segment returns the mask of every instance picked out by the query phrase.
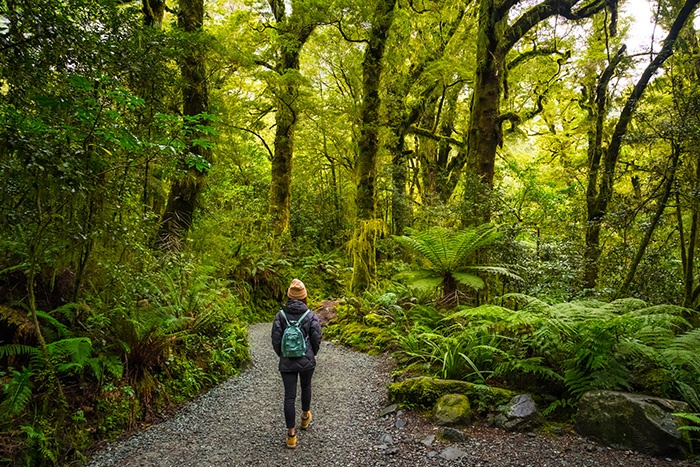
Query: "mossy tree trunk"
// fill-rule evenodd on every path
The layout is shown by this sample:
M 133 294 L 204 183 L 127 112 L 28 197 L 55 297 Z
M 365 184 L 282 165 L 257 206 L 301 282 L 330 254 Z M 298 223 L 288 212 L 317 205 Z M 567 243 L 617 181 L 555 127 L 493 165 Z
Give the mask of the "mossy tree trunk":
M 623 46 L 608 64 L 598 80 L 595 89 L 589 92 L 582 104 L 588 113 L 590 124 L 588 135 L 587 161 L 588 169 L 587 192 L 586 198 L 587 204 L 587 212 L 585 241 L 586 247 L 583 260 L 584 284 L 585 288 L 593 290 L 596 286 L 598 277 L 600 250 L 600 236 L 601 224 L 604 214 L 600 209 L 598 201 L 598 186 L 601 160 L 603 152 L 603 133 L 605 117 L 609 111 L 608 100 L 608 85 L 617 67 L 624 57 L 625 47 Z
M 144 15 L 144 25 L 160 28 L 163 22 L 165 11 L 165 0 L 142 0 L 142 11 Z
M 353 272 L 351 289 L 355 292 L 364 291 L 372 285 L 376 277 L 376 253 L 375 242 L 380 220 L 375 218 L 375 181 L 377 169 L 377 155 L 379 143 L 379 110 L 381 102 L 379 91 L 385 47 L 393 20 L 396 0 L 379 0 L 376 7 L 362 65 L 363 75 L 363 96 L 361 112 L 361 124 L 356 163 L 356 200 L 357 218 L 351 244 L 353 260 Z
M 292 13 L 287 15 L 285 2 L 281 0 L 268 0 L 274 16 L 279 36 L 278 57 L 275 70 L 279 76 L 279 85 L 275 87 L 277 102 L 275 117 L 275 128 L 274 151 L 271 166 L 271 180 L 269 209 L 275 236 L 288 231 L 290 222 L 292 164 L 294 145 L 294 133 L 299 111 L 299 93 L 300 87 L 299 70 L 301 50 L 315 28 L 316 24 L 305 19 L 300 5 L 292 3 Z
M 165 210 L 162 218 L 157 240 L 159 247 L 163 249 L 180 249 L 182 241 L 189 230 L 200 193 L 205 181 L 207 166 L 203 162 L 211 162 L 211 150 L 194 142 L 204 136 L 197 128 L 201 126 L 207 126 L 211 123 L 206 113 L 208 109 L 208 94 L 205 58 L 205 51 L 198 37 L 202 32 L 204 16 L 204 0 L 179 0 L 178 27 L 193 38 L 181 59 L 180 68 L 183 81 L 183 112 L 185 135 L 187 142 L 187 151 L 180 163 L 184 173 L 182 177 L 175 180 L 172 184 Z

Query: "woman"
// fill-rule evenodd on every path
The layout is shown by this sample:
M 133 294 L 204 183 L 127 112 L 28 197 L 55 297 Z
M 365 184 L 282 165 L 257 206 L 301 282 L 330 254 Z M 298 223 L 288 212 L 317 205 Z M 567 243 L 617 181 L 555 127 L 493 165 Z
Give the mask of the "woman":
M 319 351 L 322 335 L 321 326 L 316 314 L 308 309 L 307 303 L 307 293 L 304 283 L 297 279 L 293 279 L 287 291 L 288 300 L 281 311 L 277 313 L 273 325 L 271 334 L 273 349 L 279 357 L 279 368 L 283 381 L 285 394 L 284 399 L 284 411 L 287 430 L 286 443 L 287 447 L 296 448 L 297 440 L 295 426 L 295 405 L 297 389 L 297 379 L 301 384 L 301 396 L 302 414 L 300 428 L 307 429 L 312 421 L 312 414 L 310 410 L 311 398 L 311 382 L 316 363 L 315 356 Z M 283 355 L 282 343 L 285 329 L 300 320 L 299 326 L 306 341 L 306 348 L 304 354 L 298 357 L 288 357 Z

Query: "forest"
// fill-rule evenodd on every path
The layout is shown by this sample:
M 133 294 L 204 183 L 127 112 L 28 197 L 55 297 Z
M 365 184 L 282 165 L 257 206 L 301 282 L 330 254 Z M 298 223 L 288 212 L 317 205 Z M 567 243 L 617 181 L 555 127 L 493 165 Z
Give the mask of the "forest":
M 336 315 L 324 329 L 325 337 L 368 352 L 391 352 L 402 375 L 428 375 L 545 394 L 545 415 L 566 421 L 582 394 L 591 389 L 617 389 L 683 400 L 693 409 L 685 416 L 696 439 L 700 423 L 700 203 L 700 0 L 320 0 L 0 0 L 0 465 L 81 465 L 97 445 L 158 421 L 173 408 L 243 370 L 248 362 L 246 335 L 249 323 L 272 321 L 292 277 L 305 281 L 312 307 L 331 303 Z M 649 11 L 649 23 L 634 22 L 633 10 Z

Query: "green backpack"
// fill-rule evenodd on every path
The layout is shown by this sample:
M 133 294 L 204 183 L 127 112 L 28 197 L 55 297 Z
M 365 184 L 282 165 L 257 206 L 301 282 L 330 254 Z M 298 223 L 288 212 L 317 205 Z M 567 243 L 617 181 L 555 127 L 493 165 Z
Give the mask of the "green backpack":
M 311 310 L 308 310 L 303 314 L 299 320 L 295 320 L 289 321 L 283 310 L 280 310 L 281 313 L 287 324 L 287 326 L 282 335 L 281 350 L 283 356 L 293 358 L 305 355 L 306 349 L 306 339 L 300 326 L 302 322 L 309 312 Z

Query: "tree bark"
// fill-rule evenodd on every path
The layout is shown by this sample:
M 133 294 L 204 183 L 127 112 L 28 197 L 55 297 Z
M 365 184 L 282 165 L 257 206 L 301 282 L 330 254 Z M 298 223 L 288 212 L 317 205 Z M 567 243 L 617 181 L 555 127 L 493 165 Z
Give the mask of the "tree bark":
M 360 134 L 356 164 L 356 200 L 357 217 L 352 242 L 353 272 L 351 290 L 356 293 L 365 290 L 375 282 L 376 275 L 375 242 L 378 223 L 375 217 L 375 193 L 376 159 L 378 148 L 380 95 L 379 90 L 382 71 L 382 62 L 389 31 L 393 22 L 396 0 L 378 0 L 362 65 L 363 75 L 363 91 Z
M 279 235 L 289 231 L 290 217 L 292 166 L 294 144 L 294 135 L 299 108 L 298 101 L 300 84 L 296 76 L 299 72 L 299 63 L 301 50 L 317 25 L 312 22 L 306 23 L 303 12 L 299 10 L 300 6 L 293 4 L 292 13 L 288 15 L 285 8 L 285 2 L 281 0 L 268 0 L 276 20 L 280 41 L 278 53 L 279 58 L 276 67 L 281 83 L 277 90 L 277 106 L 275 116 L 275 128 L 274 151 L 271 168 L 270 202 L 269 206 L 274 234 Z
M 144 24 L 147 26 L 151 26 L 159 28 L 162 26 L 165 12 L 165 0 L 142 0 L 142 11 L 144 15 Z
M 692 210 L 690 231 L 687 240 L 688 244 L 686 254 L 682 256 L 685 260 L 684 265 L 684 300 L 683 305 L 687 307 L 691 307 L 695 301 L 694 292 L 694 262 L 698 231 L 698 225 L 700 217 L 700 206 L 695 196 L 693 196 L 691 207 Z M 700 189 L 700 160 L 697 160 L 695 169 L 695 190 Z M 679 213 L 679 223 L 682 229 L 682 219 Z M 681 242 L 681 248 L 685 247 L 684 242 Z
M 208 108 L 208 94 L 206 74 L 205 54 L 200 45 L 194 43 L 181 60 L 181 73 L 184 83 L 182 92 L 185 135 L 187 139 L 187 152 L 180 163 L 185 172 L 183 176 L 173 182 L 164 213 L 162 217 L 157 239 L 158 246 L 162 249 L 179 249 L 191 226 L 194 212 L 197 205 L 198 197 L 204 185 L 207 169 L 196 167 L 192 162 L 188 162 L 188 157 L 211 162 L 211 151 L 192 141 L 204 136 L 195 128 L 200 125 L 209 125 L 210 121 L 206 115 Z M 195 36 L 202 31 L 204 15 L 204 0 L 179 0 L 178 27 L 184 32 Z

